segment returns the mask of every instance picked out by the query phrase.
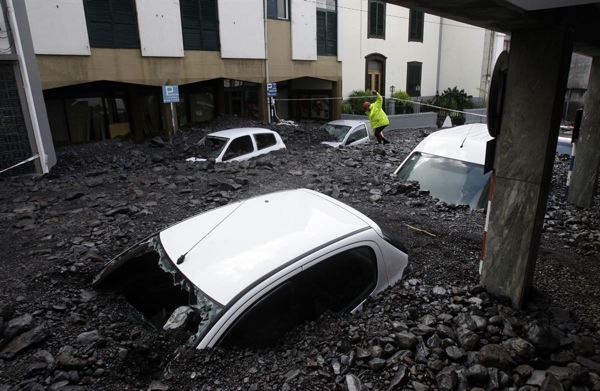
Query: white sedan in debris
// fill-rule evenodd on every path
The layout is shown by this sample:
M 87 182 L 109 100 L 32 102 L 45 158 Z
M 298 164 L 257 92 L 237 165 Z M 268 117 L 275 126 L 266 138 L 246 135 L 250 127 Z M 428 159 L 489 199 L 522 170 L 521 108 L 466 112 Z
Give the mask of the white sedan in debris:
M 226 130 L 214 132 L 209 134 L 201 140 L 199 144 L 203 147 L 202 156 L 189 158 L 188 161 L 205 161 L 212 158 L 216 163 L 248 160 L 249 159 L 275 151 L 285 150 L 286 146 L 277 132 L 268 129 L 260 128 L 235 128 Z
M 324 141 L 321 143 L 335 148 L 358 145 L 370 142 L 369 131 L 370 125 L 367 125 L 365 122 L 357 120 L 336 120 L 327 123 L 320 128 L 328 132 L 332 137 L 334 141 Z
M 238 346 L 259 348 L 274 345 L 289 331 L 300 324 L 317 318 L 326 311 L 354 311 L 359 309 L 366 298 L 401 280 L 408 258 L 405 248 L 394 238 L 383 232 L 377 224 L 363 214 L 343 203 L 320 193 L 305 188 L 268 194 L 231 204 L 203 213 L 172 226 L 140 242 L 110 261 L 94 280 L 94 287 L 119 292 L 149 322 L 158 328 L 188 330 L 191 334 L 189 343 L 197 348 Z

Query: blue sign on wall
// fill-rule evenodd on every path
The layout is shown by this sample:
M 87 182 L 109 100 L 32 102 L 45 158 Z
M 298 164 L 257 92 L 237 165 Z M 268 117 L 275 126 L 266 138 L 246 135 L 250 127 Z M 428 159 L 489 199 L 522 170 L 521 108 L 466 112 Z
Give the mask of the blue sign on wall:
M 164 103 L 175 103 L 179 102 L 179 95 L 178 86 L 176 85 L 164 85 L 166 86 L 162 86 L 163 100 Z
M 277 83 L 267 83 L 267 96 L 270 97 L 276 97 L 277 95 Z

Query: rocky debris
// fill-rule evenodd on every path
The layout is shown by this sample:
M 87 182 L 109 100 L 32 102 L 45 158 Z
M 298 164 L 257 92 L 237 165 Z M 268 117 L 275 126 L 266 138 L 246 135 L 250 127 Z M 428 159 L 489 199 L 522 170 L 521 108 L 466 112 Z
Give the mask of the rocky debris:
M 354 148 L 331 149 L 318 143 L 328 138 L 317 124 L 275 125 L 232 118 L 194 126 L 177 133 L 171 140 L 159 136 L 139 144 L 125 138 L 58 149 L 59 163 L 48 175 L 0 178 L 0 235 L 3 245 L 0 292 L 0 390 L 113 390 L 117 389 L 156 390 L 273 390 L 277 389 L 386 390 L 549 389 L 600 390 L 600 358 L 599 351 L 600 293 L 597 282 L 599 222 L 598 209 L 582 210 L 566 204 L 564 196 L 568 160 L 557 156 L 531 299 L 524 311 L 513 311 L 503 299 L 490 296 L 480 284 L 477 268 L 486 213 L 434 200 L 415 183 L 402 183 L 390 175 L 416 144 L 433 130 L 388 131 L 392 146 L 365 145 Z M 183 346 L 188 336 L 177 331 L 151 330 L 137 320 L 121 296 L 91 290 L 90 282 L 106 261 L 144 237 L 197 213 L 259 194 L 302 186 L 326 193 L 362 211 L 407 245 L 410 259 L 403 281 L 366 302 L 362 314 L 328 314 L 295 330 L 278 348 L 261 351 L 211 349 L 200 351 Z M 280 132 L 289 150 L 240 163 L 186 162 L 205 133 L 238 126 L 268 127 Z

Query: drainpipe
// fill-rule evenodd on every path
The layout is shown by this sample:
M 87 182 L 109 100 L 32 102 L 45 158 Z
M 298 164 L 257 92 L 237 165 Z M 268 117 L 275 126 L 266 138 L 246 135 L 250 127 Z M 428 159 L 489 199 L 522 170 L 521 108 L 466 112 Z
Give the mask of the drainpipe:
M 265 76 L 266 74 L 265 83 L 265 90 L 269 82 L 269 78 L 268 55 L 268 27 L 267 4 L 267 0 L 264 0 L 264 34 L 265 56 Z M 271 123 L 271 99 L 273 98 L 267 96 L 268 121 L 268 123 Z
M 37 152 L 40 162 L 43 175 L 49 173 L 47 158 L 41 138 L 41 133 L 39 123 L 37 118 L 35 105 L 31 88 L 26 61 L 23 55 L 23 48 L 17 21 L 12 0 L 6 0 L 7 10 L 13 38 L 20 68 L 22 74 L 24 91 L 29 109 L 29 115 L 32 122 L 34 136 Z
M 437 67 L 436 88 L 436 95 L 439 90 L 440 74 L 441 70 L 441 61 L 442 45 L 442 41 L 443 33 L 442 35 L 443 27 L 443 22 L 444 18 L 440 17 L 439 39 L 438 40 L 438 56 Z

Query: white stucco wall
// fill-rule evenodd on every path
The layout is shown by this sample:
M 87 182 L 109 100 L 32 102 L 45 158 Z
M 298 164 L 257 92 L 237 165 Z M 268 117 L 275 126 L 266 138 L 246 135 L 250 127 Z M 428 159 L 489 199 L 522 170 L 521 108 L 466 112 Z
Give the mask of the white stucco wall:
M 291 13 L 292 55 L 292 60 L 317 60 L 316 19 L 316 6 L 314 1 L 302 0 L 292 0 L 291 5 Z
M 343 36 L 342 49 L 344 54 L 343 61 L 343 96 L 347 97 L 353 90 L 364 90 L 366 66 L 365 56 L 377 53 L 386 57 L 385 96 L 389 96 L 389 86 L 394 85 L 396 91 L 406 90 L 407 63 L 413 61 L 422 62 L 422 95 L 435 94 L 435 82 L 437 63 L 438 24 L 434 22 L 440 18 L 430 15 L 425 15 L 424 42 L 408 42 L 409 9 L 388 4 L 386 6 L 386 24 L 385 39 L 368 38 L 368 0 L 346 0 L 339 11 L 343 14 Z
M 136 0 L 136 4 L 141 50 L 142 56 L 169 57 L 184 57 L 184 52 L 181 21 L 179 0 Z
M 447 19 L 443 19 L 442 30 L 442 39 L 440 65 L 440 79 L 439 81 L 440 93 L 447 88 L 452 88 L 456 86 L 459 90 L 463 88 L 468 95 L 479 96 L 482 66 L 484 58 L 484 50 L 485 30 L 481 28 L 464 24 L 459 22 Z
M 343 79 L 342 94 L 345 99 L 352 91 L 364 89 L 365 83 L 366 62 L 365 57 L 370 54 L 377 53 L 386 56 L 385 96 L 390 96 L 389 86 L 394 85 L 396 91 L 406 90 L 407 74 L 407 62 L 422 62 L 421 96 L 435 96 L 437 87 L 444 88 L 446 83 L 453 83 L 471 93 L 478 91 L 482 65 L 484 30 L 468 26 L 470 28 L 447 26 L 441 31 L 445 35 L 439 47 L 441 18 L 433 15 L 425 14 L 424 33 L 423 42 L 408 42 L 409 8 L 386 4 L 386 24 L 385 39 L 368 39 L 368 0 L 346 0 L 340 4 L 338 11 L 343 17 L 343 40 L 341 44 L 343 54 Z M 445 19 L 446 24 L 467 26 L 457 22 Z M 442 54 L 440 69 L 438 70 L 438 53 Z M 452 43 L 448 48 L 448 53 L 444 49 L 444 42 Z
M 90 49 L 84 9 L 82 0 L 25 0 L 35 54 L 71 55 L 90 55 Z
M 221 54 L 222 58 L 258 59 L 265 59 L 264 34 L 264 4 L 263 0 L 219 0 L 218 6 L 219 20 L 219 30 L 221 45 Z

